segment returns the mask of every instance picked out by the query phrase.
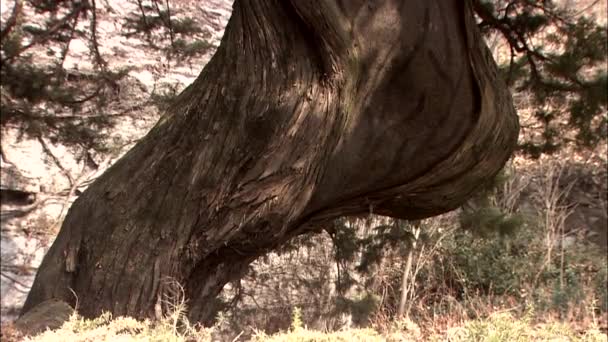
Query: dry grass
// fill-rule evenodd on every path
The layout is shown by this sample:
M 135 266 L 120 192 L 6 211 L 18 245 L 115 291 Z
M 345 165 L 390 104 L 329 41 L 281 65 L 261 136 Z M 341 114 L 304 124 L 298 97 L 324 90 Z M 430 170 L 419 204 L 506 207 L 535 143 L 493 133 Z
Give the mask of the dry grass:
M 109 341 L 170 341 L 174 342 L 197 341 L 211 341 L 210 329 L 193 327 L 183 321 L 176 325 L 175 317 L 182 316 L 183 312 L 176 312 L 155 323 L 148 320 L 139 321 L 129 317 L 119 317 L 113 318 L 111 314 L 105 313 L 96 319 L 86 319 L 75 314 L 59 329 L 53 331 L 49 330 L 36 336 L 24 338 L 24 341 L 31 342 L 70 341 L 78 342 Z
M 187 341 L 219 341 L 292 342 L 321 341 L 332 342 L 367 341 L 371 342 L 382 341 L 451 341 L 455 342 L 476 341 L 562 341 L 585 342 L 608 342 L 608 337 L 595 326 L 582 331 L 575 329 L 571 326 L 560 322 L 537 324 L 533 323 L 533 309 L 529 309 L 524 317 L 518 318 L 506 312 L 493 313 L 485 319 L 469 320 L 445 329 L 439 329 L 427 334 L 422 334 L 419 327 L 409 320 L 395 321 L 389 331 L 381 332 L 370 328 L 360 329 L 345 329 L 333 332 L 325 332 L 313 330 L 300 326 L 295 325 L 288 331 L 270 335 L 256 330 L 250 339 L 241 338 L 241 335 L 229 339 L 214 337 L 214 328 L 195 329 L 191 327 L 184 328 L 183 324 L 188 324 L 182 321 L 182 328 L 176 328 L 174 317 L 181 316 L 183 312 L 174 313 L 155 323 L 148 321 L 140 321 L 127 317 L 112 318 L 110 314 L 104 314 L 96 319 L 90 320 L 74 315 L 58 330 L 45 332 L 37 336 L 23 338 L 6 324 L 2 330 L 2 341 L 50 342 L 55 341 L 129 341 L 172 341 L 176 342 Z

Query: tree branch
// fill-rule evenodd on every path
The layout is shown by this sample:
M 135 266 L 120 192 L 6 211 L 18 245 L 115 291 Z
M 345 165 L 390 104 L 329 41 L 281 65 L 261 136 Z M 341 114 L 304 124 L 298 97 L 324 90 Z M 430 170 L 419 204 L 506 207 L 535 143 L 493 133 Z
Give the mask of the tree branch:
M 5 27 L 0 31 L 0 41 L 4 41 L 4 40 L 12 30 L 17 23 L 18 22 L 18 18 L 22 10 L 22 4 L 21 0 L 15 0 L 15 5 L 12 12 L 10 17 L 7 19 Z

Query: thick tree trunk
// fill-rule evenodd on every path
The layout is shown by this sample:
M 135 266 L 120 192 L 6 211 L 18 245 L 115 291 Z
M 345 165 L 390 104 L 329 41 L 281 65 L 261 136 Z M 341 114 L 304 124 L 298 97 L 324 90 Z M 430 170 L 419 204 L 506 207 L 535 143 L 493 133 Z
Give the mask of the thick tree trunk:
M 43 261 L 22 312 L 52 297 L 76 304 L 71 289 L 78 295 L 79 313 L 89 317 L 108 310 L 117 315 L 151 316 L 170 278 L 184 285 L 192 321 L 207 321 L 212 317 L 214 300 L 227 281 L 240 277 L 252 261 L 297 235 L 321 228 L 322 223 L 340 216 L 368 212 L 371 206 L 376 213 L 407 219 L 418 219 L 451 210 L 463 203 L 480 183 L 494 176 L 508 158 L 516 143 L 517 120 L 507 89 L 498 78 L 495 65 L 476 28 L 469 5 L 461 0 L 407 1 L 326 0 L 322 1 L 237 0 L 220 47 L 196 81 L 180 95 L 176 104 L 140 142 L 82 194 L 69 211 L 59 235 Z

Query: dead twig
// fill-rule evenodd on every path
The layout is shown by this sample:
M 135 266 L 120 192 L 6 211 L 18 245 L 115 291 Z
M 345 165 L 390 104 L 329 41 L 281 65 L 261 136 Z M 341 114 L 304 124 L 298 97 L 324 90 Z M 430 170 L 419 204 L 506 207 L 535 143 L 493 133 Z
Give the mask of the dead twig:
M 7 275 L 5 272 L 1 272 L 0 270 L 0 275 L 6 278 L 14 283 L 19 285 L 27 289 L 28 290 L 15 289 L 21 292 L 28 293 L 29 291 L 30 286 L 27 285 L 11 276 Z
M 74 180 L 72 176 L 69 171 L 65 168 L 59 160 L 51 150 L 46 142 L 42 136 L 38 135 L 37 138 L 42 147 L 44 152 L 52 159 L 55 164 L 62 172 L 67 179 L 68 179 L 70 186 L 74 186 Z

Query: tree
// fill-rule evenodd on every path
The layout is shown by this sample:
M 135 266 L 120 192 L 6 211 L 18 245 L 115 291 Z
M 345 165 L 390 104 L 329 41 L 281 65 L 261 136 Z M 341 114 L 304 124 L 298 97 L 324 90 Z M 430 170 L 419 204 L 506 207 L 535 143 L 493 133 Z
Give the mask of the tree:
M 567 146 L 579 149 L 591 149 L 599 143 L 605 144 L 608 131 L 608 119 L 605 114 L 608 103 L 606 64 L 608 60 L 608 41 L 606 23 L 600 21 L 586 11 L 597 5 L 597 1 L 583 9 L 559 1 L 501 0 L 473 0 L 474 10 L 479 19 L 478 27 L 486 37 L 494 37 L 501 41 L 507 53 L 506 62 L 501 71 L 507 83 L 515 92 L 530 96 L 533 109 L 532 117 L 522 124 L 523 137 L 518 148 L 527 155 L 534 157 L 562 150 Z M 600 8 L 605 14 L 606 8 Z
M 107 131 L 124 116 L 142 114 L 132 109 L 142 105 L 130 103 L 126 109 L 121 107 L 120 89 L 126 86 L 124 78 L 131 68 L 111 70 L 99 49 L 96 12 L 113 12 L 108 2 L 98 3 L 92 0 L 51 2 L 28 0 L 16 0 L 0 31 L 2 43 L 0 47 L 0 85 L 2 89 L 0 127 L 19 127 L 21 135 L 58 143 L 84 150 L 84 154 L 91 152 L 106 153 L 121 144 L 108 136 Z M 500 69 L 508 85 L 520 100 L 515 102 L 518 110 L 532 110 L 532 115 L 524 115 L 518 149 L 529 156 L 537 157 L 570 148 L 587 151 L 606 144 L 608 121 L 604 114 L 608 103 L 606 65 L 608 50 L 605 19 L 595 19 L 593 12 L 605 12 L 598 0 L 572 7 L 572 1 L 486 0 L 473 0 L 472 4 L 481 32 L 502 55 Z M 136 7 L 122 19 L 123 36 L 143 38 L 148 48 L 164 52 L 166 60 L 181 63 L 215 48 L 206 39 L 210 34 L 191 13 L 191 9 L 182 10 L 169 1 L 157 0 L 134 0 Z M 77 70 L 64 65 L 73 39 L 84 41 L 90 48 L 89 57 L 93 70 Z M 168 98 L 175 97 L 176 89 L 166 84 L 162 88 L 170 88 L 163 94 L 155 93 L 149 101 L 164 109 Z M 45 56 L 32 62 L 32 47 L 46 50 Z
M 452 1 L 418 2 L 386 1 L 379 3 L 328 0 L 315 2 L 265 0 L 236 2 L 220 47 L 195 82 L 185 89 L 155 126 L 138 144 L 96 181 L 74 202 L 56 239 L 43 261 L 22 312 L 52 297 L 75 305 L 75 292 L 81 315 L 93 316 L 105 311 L 142 318 L 153 314 L 174 280 L 183 285 L 188 300 L 190 320 L 208 322 L 214 314 L 214 300 L 228 280 L 239 278 L 253 260 L 293 238 L 319 229 L 336 217 L 370 212 L 405 219 L 419 219 L 451 210 L 462 204 L 479 185 L 494 177 L 516 146 L 518 126 L 510 95 L 477 28 L 470 2 Z
M 13 126 L 18 128 L 20 135 L 39 140 L 48 155 L 47 141 L 58 143 L 82 151 L 91 158 L 90 153 L 107 153 L 120 144 L 109 137 L 107 132 L 124 116 L 141 115 L 141 111 L 132 110 L 144 104 L 130 102 L 127 108 L 121 108 L 121 89 L 126 86 L 124 78 L 133 67 L 123 67 L 113 70 L 101 52 L 98 35 L 98 12 L 112 12 L 111 4 L 105 2 L 97 5 L 94 0 L 58 1 L 15 0 L 14 5 L 0 32 L 2 43 L 0 47 L 0 85 L 2 89 L 0 99 L 1 127 Z M 179 11 L 171 9 L 168 1 L 154 0 L 148 5 L 138 0 L 138 12 L 126 14 L 123 20 L 124 38 L 143 36 L 149 46 L 165 52 L 167 60 L 188 61 L 193 57 L 204 53 L 213 46 L 203 38 L 208 33 L 195 25 L 195 21 L 189 16 L 178 18 L 174 17 Z M 66 66 L 66 61 L 74 45 L 73 40 L 79 40 L 89 47 L 88 55 L 84 57 L 83 69 Z M 153 95 L 151 101 L 160 107 L 166 105 L 162 93 Z

